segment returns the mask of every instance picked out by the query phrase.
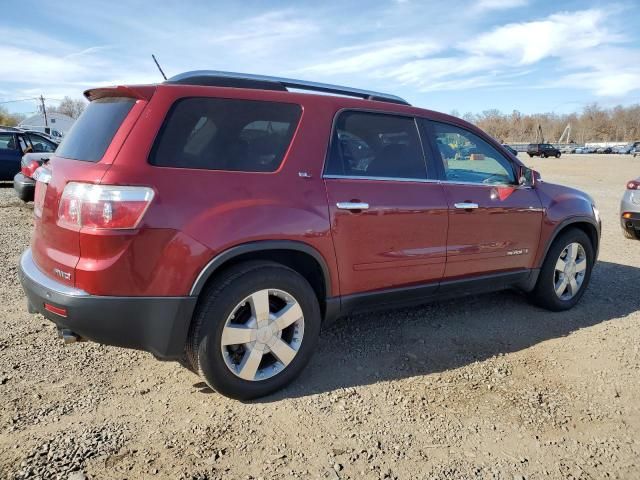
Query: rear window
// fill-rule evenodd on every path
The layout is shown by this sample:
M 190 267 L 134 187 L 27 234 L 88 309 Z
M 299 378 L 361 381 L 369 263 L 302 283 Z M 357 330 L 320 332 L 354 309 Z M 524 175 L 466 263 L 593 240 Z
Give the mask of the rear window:
M 271 172 L 278 169 L 288 148 L 300 118 L 301 110 L 299 105 L 282 103 L 229 99 L 203 98 L 188 98 L 177 101 L 169 113 L 157 138 L 149 159 L 150 163 L 157 166 L 200 169 L 263 172 Z
M 135 103 L 135 99 L 120 97 L 99 98 L 91 102 L 78 119 L 57 149 L 56 154 L 61 157 L 72 159 L 96 162 L 101 159 L 112 140 L 115 134 Z

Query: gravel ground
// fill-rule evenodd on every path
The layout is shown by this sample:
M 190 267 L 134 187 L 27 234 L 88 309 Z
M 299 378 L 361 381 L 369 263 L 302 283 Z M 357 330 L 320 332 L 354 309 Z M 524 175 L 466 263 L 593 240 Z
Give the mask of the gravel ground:
M 570 312 L 552 313 L 533 307 L 517 292 L 505 292 L 344 319 L 322 333 L 319 350 L 296 383 L 274 396 L 251 403 L 234 402 L 210 391 L 196 376 L 176 364 L 158 362 L 149 354 L 88 343 L 65 346 L 56 338 L 55 328 L 41 317 L 27 314 L 15 267 L 30 238 L 32 206 L 17 201 L 9 184 L 0 185 L 0 444 L 0 477 L 11 479 L 80 479 L 161 478 L 194 479 L 322 478 L 331 479 L 479 478 L 518 479 L 555 478 L 587 479 L 640 477 L 640 243 L 624 239 L 618 223 L 618 203 L 626 181 L 640 173 L 640 159 L 607 155 L 567 155 L 559 159 L 525 159 L 547 179 L 589 191 L 601 209 L 604 227 L 600 257 L 589 289 L 579 305 Z

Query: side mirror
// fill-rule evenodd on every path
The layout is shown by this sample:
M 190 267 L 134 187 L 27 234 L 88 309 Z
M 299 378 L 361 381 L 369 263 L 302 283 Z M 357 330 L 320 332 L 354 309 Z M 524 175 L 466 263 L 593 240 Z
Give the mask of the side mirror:
M 535 185 L 537 180 L 539 180 L 540 176 L 536 171 L 532 169 L 525 166 L 520 166 L 518 174 L 518 182 L 520 186 L 528 187 L 533 188 Z

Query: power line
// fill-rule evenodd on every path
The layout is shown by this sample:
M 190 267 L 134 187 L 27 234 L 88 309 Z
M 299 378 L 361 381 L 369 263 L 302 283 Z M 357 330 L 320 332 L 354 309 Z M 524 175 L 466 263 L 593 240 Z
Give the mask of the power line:
M 40 97 L 29 97 L 29 98 L 10 100 L 4 101 L 0 101 L 0 104 L 4 104 L 20 102 L 25 101 L 40 101 Z M 51 98 L 47 98 L 48 101 L 62 102 L 65 99 Z
M 0 104 L 4 104 L 11 103 L 26 101 L 37 100 L 39 100 L 39 97 L 31 97 L 29 98 L 19 99 L 4 101 L 0 102 Z

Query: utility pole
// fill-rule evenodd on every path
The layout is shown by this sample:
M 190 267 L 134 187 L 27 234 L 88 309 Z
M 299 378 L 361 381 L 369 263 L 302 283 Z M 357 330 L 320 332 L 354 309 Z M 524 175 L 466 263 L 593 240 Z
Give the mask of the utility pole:
M 48 121 L 45 103 L 45 100 L 42 94 L 41 93 L 40 99 L 42 112 L 43 112 L 45 123 L 45 127 L 48 127 Z

